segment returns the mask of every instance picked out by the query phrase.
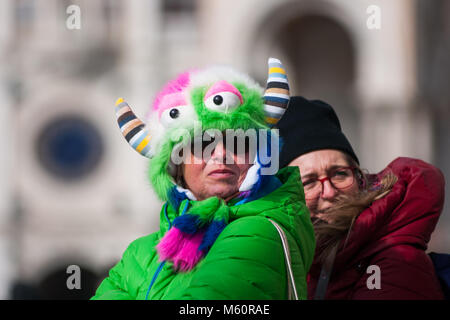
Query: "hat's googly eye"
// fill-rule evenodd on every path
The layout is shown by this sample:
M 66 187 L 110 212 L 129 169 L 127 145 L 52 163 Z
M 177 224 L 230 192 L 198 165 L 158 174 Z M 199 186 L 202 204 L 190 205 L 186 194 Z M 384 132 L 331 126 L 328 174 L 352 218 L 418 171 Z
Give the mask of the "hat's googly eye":
M 216 111 L 223 112 L 227 113 L 230 112 L 242 104 L 239 96 L 231 92 L 219 92 L 207 98 L 205 102 L 205 106 L 209 109 Z
M 180 113 L 178 109 L 176 108 L 174 108 L 169 111 L 169 116 L 173 119 L 174 119 L 178 118 Z
M 219 107 L 223 102 L 223 97 L 220 95 L 215 95 L 213 99 L 214 104 L 218 105 Z
M 165 110 L 161 113 L 160 120 L 160 121 L 164 127 L 168 127 L 173 125 L 176 124 L 180 124 L 180 122 L 195 118 L 195 112 L 191 106 L 177 106 L 175 107 L 169 108 Z

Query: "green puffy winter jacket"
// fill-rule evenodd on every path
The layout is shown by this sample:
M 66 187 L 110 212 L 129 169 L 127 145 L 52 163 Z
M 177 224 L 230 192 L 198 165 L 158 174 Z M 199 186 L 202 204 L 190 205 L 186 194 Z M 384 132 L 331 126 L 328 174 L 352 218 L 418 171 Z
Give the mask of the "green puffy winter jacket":
M 176 212 L 171 206 L 166 204 L 166 210 L 161 210 L 160 231 L 136 240 L 130 244 L 119 263 L 110 270 L 109 275 L 100 285 L 93 299 L 194 299 L 209 300 L 228 299 L 232 300 L 265 299 L 288 299 L 287 275 L 284 254 L 279 234 L 268 218 L 278 223 L 285 232 L 289 243 L 292 266 L 297 292 L 300 299 L 307 299 L 306 276 L 313 259 L 315 247 L 315 237 L 308 210 L 305 204 L 302 185 L 300 181 L 298 167 L 287 167 L 276 174 L 282 185 L 268 195 L 247 203 L 230 206 L 230 214 L 229 223 L 220 234 L 205 257 L 190 272 L 177 272 L 170 263 L 161 263 L 158 259 L 158 254 L 155 247 L 168 230 L 171 223 L 182 212 Z M 198 209 L 203 201 L 190 201 Z M 184 208 L 185 201 L 179 207 Z

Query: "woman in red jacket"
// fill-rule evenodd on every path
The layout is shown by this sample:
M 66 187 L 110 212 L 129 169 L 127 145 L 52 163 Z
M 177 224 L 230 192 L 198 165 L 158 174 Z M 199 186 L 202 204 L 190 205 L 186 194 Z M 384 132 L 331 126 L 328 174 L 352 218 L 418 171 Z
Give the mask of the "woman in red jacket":
M 408 158 L 397 158 L 378 174 L 366 174 L 359 168 L 359 161 L 350 144 L 342 132 L 339 121 L 332 107 L 321 101 L 310 101 L 301 97 L 292 97 L 286 116 L 277 124 L 284 142 L 280 158 L 280 166 L 299 166 L 307 203 L 315 227 L 317 247 L 314 261 L 308 276 L 308 299 L 443 299 L 443 294 L 436 276 L 432 262 L 425 251 L 442 209 L 444 198 L 444 179 L 440 170 L 420 160 Z

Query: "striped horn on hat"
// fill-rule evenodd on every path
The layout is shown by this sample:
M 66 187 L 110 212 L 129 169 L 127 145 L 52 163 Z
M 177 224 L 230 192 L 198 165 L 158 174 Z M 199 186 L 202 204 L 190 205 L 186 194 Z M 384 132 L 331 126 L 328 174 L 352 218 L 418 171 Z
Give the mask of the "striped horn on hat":
M 268 73 L 267 86 L 264 95 L 264 108 L 266 119 L 266 123 L 271 127 L 277 124 L 287 109 L 290 97 L 289 92 L 289 85 L 286 72 L 280 60 L 273 58 L 269 58 L 268 63 Z
M 132 148 L 138 152 L 142 155 L 146 157 L 151 158 L 151 152 L 150 143 L 151 137 L 145 125 L 134 113 L 131 109 L 129 105 L 125 102 L 123 98 L 119 98 L 116 102 L 115 106 L 115 110 L 118 124 L 123 135 Z

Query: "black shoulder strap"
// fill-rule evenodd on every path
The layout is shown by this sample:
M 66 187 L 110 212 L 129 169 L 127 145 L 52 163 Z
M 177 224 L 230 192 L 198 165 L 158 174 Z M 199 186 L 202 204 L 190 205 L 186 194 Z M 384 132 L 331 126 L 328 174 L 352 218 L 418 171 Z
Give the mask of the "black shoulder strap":
M 326 259 L 322 267 L 319 280 L 316 289 L 315 293 L 314 300 L 322 300 L 324 299 L 331 274 L 338 246 L 335 246 L 328 257 Z

